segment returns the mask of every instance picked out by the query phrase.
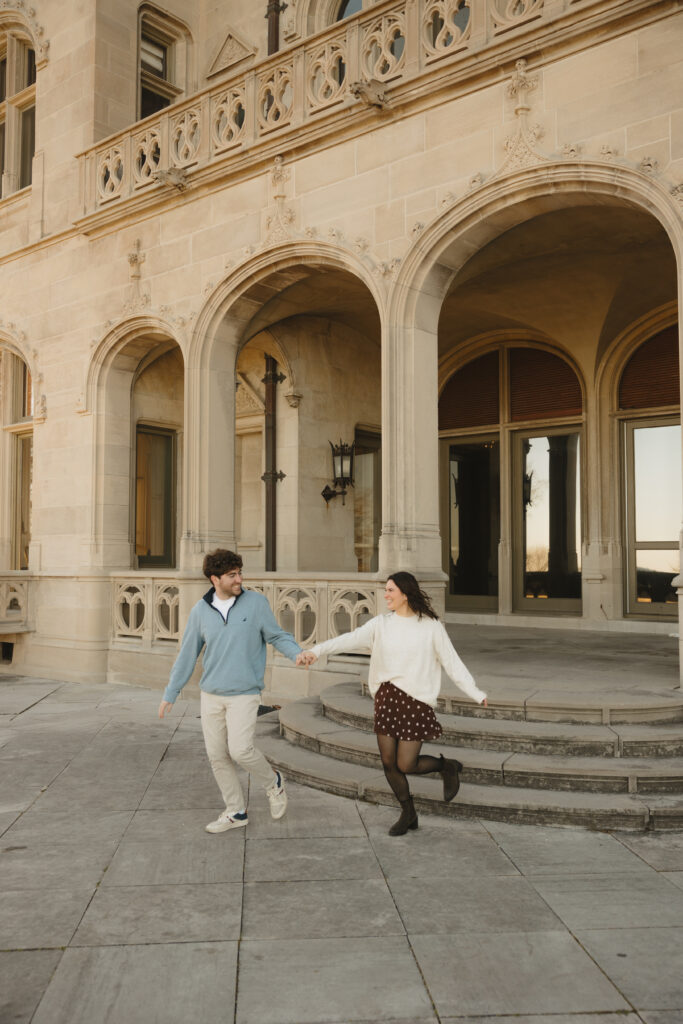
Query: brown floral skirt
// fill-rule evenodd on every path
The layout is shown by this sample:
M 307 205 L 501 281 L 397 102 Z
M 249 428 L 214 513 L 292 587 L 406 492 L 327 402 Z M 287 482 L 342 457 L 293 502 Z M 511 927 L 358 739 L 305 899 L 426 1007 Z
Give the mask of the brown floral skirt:
M 438 721 L 432 708 L 425 703 L 413 698 L 390 682 L 385 682 L 380 685 L 374 700 L 374 733 L 402 740 L 430 740 L 439 738 L 442 734 L 442 728 Z

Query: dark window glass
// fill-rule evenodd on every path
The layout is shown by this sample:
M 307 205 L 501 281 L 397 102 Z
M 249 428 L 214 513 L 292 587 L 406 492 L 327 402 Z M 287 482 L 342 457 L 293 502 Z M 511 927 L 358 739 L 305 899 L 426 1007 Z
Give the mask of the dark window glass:
M 448 381 L 439 399 L 439 430 L 497 424 L 499 420 L 499 356 L 497 351 L 475 359 L 456 372 Z
M 530 348 L 515 348 L 510 351 L 509 362 L 511 420 L 540 419 L 571 415 L 580 415 L 582 411 L 582 396 L 580 384 L 571 366 L 562 359 L 551 353 Z
M 5 124 L 0 122 L 0 175 L 4 172 L 5 160 Z
M 645 342 L 633 353 L 625 367 L 620 381 L 619 392 L 619 406 L 624 409 L 658 407 L 679 404 L 680 398 L 678 338 L 678 325 L 666 329 Z
M 357 429 L 355 434 L 354 489 L 354 542 L 359 572 L 373 572 L 378 570 L 378 550 L 381 525 L 381 434 Z
M 7 59 L 3 57 L 0 61 L 0 102 L 3 102 L 7 96 Z
M 337 16 L 337 20 L 341 20 L 345 18 L 361 11 L 362 9 L 362 0 L 343 0 Z
M 33 441 L 32 435 L 26 435 L 19 438 L 19 451 L 18 456 L 19 472 L 17 502 L 18 550 L 16 554 L 16 567 L 26 571 L 29 567 L 29 547 L 31 536 L 31 502 L 33 459 L 32 455 Z
M 19 189 L 24 188 L 31 184 L 32 178 L 32 162 L 35 150 L 35 108 L 28 108 L 21 113 L 21 149 L 20 172 Z
M 137 427 L 135 548 L 139 567 L 173 567 L 175 560 L 174 526 L 175 521 L 174 464 L 174 436 L 171 432 L 157 431 L 151 428 Z
M 159 112 L 170 105 L 170 99 L 143 87 L 141 91 L 141 111 L 140 115 L 141 119 Z
M 36 72 L 35 51 L 31 48 L 27 49 L 26 68 L 26 80 L 25 85 L 28 87 L 36 82 Z
M 450 595 L 493 596 L 498 595 L 498 549 L 500 534 L 499 443 L 492 439 L 453 444 L 449 448 L 449 591 Z

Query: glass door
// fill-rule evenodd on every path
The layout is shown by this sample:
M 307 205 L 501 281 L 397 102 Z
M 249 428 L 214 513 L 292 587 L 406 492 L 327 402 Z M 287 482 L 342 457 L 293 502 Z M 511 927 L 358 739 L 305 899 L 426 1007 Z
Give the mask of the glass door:
M 678 423 L 667 421 L 640 420 L 625 424 L 626 538 L 628 567 L 627 580 L 627 607 L 631 614 L 676 618 L 677 612 L 677 594 L 672 584 L 673 578 L 681 572 L 678 537 L 681 520 L 681 429 Z
M 514 570 L 515 610 L 531 611 L 581 613 L 580 433 L 568 432 L 519 435 L 515 438 L 515 468 L 513 484 L 515 547 Z
M 500 536 L 500 464 L 499 441 L 494 437 L 445 442 L 448 472 L 447 560 L 449 580 L 446 606 L 453 609 L 498 609 L 498 548 Z

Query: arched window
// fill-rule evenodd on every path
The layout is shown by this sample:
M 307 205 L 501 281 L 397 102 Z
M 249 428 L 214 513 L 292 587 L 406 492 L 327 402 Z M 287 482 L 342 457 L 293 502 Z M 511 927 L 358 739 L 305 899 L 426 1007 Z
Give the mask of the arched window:
M 12 30 L 0 34 L 0 169 L 2 173 L 1 193 L 3 197 L 29 186 L 32 181 L 32 165 L 35 148 L 36 56 L 31 41 L 19 32 Z
M 624 535 L 627 567 L 626 578 L 626 606 L 628 614 L 675 618 L 677 611 L 677 595 L 671 581 L 680 572 L 679 535 L 681 516 L 681 449 L 678 332 L 677 326 L 672 326 L 656 334 L 638 347 L 624 366 L 618 385 L 618 403 L 623 432 L 624 472 Z
M 339 21 L 361 11 L 363 7 L 363 0 L 342 0 L 337 15 L 337 20 Z
M 21 570 L 29 568 L 29 545 L 31 537 L 31 500 L 33 461 L 33 394 L 31 372 L 23 359 L 9 350 L 0 348 L 0 422 L 3 428 L 0 434 L 0 493 L 3 499 L 0 509 L 0 563 L 0 567 Z
M 535 347 L 504 346 L 471 360 L 448 379 L 439 401 L 439 426 L 442 444 L 443 487 L 445 567 L 449 575 L 449 606 L 464 609 L 497 609 L 499 596 L 499 548 L 502 536 L 512 552 L 513 606 L 518 610 L 579 611 L 581 594 L 580 479 L 580 419 L 582 415 L 582 391 L 574 370 L 563 358 Z

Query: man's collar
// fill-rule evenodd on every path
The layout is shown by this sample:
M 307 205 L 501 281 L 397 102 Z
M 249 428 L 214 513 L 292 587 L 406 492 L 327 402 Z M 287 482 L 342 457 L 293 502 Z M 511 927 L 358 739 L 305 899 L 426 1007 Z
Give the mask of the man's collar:
M 212 605 L 213 597 L 216 592 L 213 584 L 208 591 L 203 595 L 203 599 L 207 604 Z M 235 596 L 235 601 L 244 594 L 245 590 L 244 585 L 239 594 Z

